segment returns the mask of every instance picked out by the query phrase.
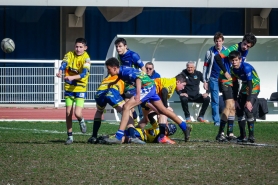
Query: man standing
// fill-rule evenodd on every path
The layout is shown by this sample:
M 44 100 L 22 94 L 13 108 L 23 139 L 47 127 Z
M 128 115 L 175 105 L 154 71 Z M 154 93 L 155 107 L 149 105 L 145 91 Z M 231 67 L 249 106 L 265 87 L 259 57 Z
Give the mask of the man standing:
M 221 70 L 220 68 L 214 60 L 214 56 L 218 54 L 226 49 L 227 48 L 223 46 L 224 41 L 224 37 L 222 33 L 220 32 L 216 32 L 214 36 L 214 41 L 215 45 L 210 48 L 207 52 L 205 57 L 203 71 L 204 84 L 204 88 L 205 90 L 209 90 L 211 94 L 211 99 L 212 117 L 215 126 L 220 126 L 219 104 L 219 82 L 218 80 L 219 74 Z
M 205 122 L 204 117 L 206 111 L 210 101 L 210 98 L 207 93 L 201 94 L 200 93 L 200 87 L 199 89 L 200 82 L 202 82 L 206 83 L 204 79 L 203 78 L 203 74 L 199 71 L 195 70 L 195 63 L 193 62 L 188 62 L 187 64 L 187 68 L 183 70 L 181 74 L 185 76 L 186 80 L 186 85 L 184 89 L 176 93 L 178 93 L 179 94 L 182 106 L 186 120 L 186 122 L 191 122 L 190 113 L 188 109 L 188 102 L 190 102 L 203 103 L 199 115 L 197 119 L 197 121 L 201 122 Z

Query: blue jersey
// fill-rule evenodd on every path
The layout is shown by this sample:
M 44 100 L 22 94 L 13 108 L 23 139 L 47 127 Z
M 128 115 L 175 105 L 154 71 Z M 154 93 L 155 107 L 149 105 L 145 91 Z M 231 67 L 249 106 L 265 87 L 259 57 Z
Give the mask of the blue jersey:
M 242 80 L 242 83 L 241 92 L 245 94 L 248 93 L 247 85 L 247 81 L 252 81 L 252 94 L 256 94 L 260 92 L 260 79 L 256 71 L 253 66 L 248 63 L 244 62 L 241 62 L 240 66 L 238 69 L 232 68 L 232 73 L 233 80 L 237 80 L 238 79 Z
M 130 67 L 120 66 L 119 71 L 118 77 L 122 80 L 127 84 L 131 85 L 135 87 L 136 85 L 136 79 L 138 78 L 142 81 L 141 86 L 142 84 L 142 88 L 150 87 L 154 85 L 154 81 L 145 73 L 137 69 Z
M 120 65 L 124 66 L 131 67 L 138 69 L 138 68 L 142 68 L 144 65 L 138 54 L 130 50 L 126 50 L 128 51 L 126 53 L 122 55 L 118 55 L 118 60 L 120 61 Z

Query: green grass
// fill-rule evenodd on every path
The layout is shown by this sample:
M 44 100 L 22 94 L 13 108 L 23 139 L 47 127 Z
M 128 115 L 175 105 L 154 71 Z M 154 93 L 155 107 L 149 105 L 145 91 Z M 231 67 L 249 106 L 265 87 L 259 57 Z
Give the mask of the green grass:
M 197 123 L 193 125 L 191 141 L 187 143 L 180 141 L 175 145 L 147 144 L 143 146 L 131 144 L 115 145 L 99 145 L 86 144 L 92 129 L 92 124 L 88 122 L 88 134 L 80 134 L 78 123 L 74 123 L 74 144 L 68 146 L 64 145 L 66 137 L 66 128 L 65 123 L 19 122 L 0 122 L 0 184 L 105 184 L 278 184 L 278 142 L 277 137 L 278 123 L 264 123 L 260 122 L 255 124 L 255 135 L 257 143 L 269 144 L 265 147 L 242 145 L 231 143 L 218 143 L 214 141 L 218 128 L 210 124 Z M 110 134 L 115 132 L 119 126 L 103 123 L 99 134 Z M 173 137 L 181 139 L 183 136 L 180 128 Z M 239 134 L 237 125 L 234 129 L 237 136 Z

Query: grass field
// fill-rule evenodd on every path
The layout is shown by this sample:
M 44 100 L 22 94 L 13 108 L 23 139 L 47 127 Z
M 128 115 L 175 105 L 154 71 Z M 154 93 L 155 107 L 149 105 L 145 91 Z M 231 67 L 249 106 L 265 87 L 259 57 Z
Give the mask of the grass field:
M 278 184 L 278 141 L 277 137 L 278 123 L 255 123 L 255 135 L 257 143 L 266 145 L 255 146 L 232 143 L 219 143 L 214 141 L 218 128 L 210 124 L 197 123 L 193 125 L 191 141 L 187 143 L 180 141 L 175 145 L 147 144 L 143 146 L 131 144 L 115 145 L 93 145 L 87 143 L 92 127 L 92 123 L 87 123 L 89 133 L 85 134 L 80 134 L 78 123 L 74 123 L 74 145 L 64 145 L 66 137 L 66 128 L 65 123 L 59 122 L 55 123 L 51 122 L 0 122 L 0 184 L 6 185 L 17 184 L 119 184 L 208 184 Z M 110 134 L 115 132 L 119 126 L 105 123 L 100 130 L 99 134 Z M 183 135 L 180 130 L 172 137 L 181 139 Z M 238 135 L 238 126 L 233 129 Z

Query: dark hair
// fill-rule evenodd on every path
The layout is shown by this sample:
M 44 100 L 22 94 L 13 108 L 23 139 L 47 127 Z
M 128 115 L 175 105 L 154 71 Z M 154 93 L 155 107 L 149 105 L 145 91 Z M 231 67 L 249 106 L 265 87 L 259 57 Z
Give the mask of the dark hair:
M 234 51 L 230 52 L 230 53 L 228 57 L 230 61 L 231 60 L 235 58 L 237 58 L 241 59 L 241 53 L 238 51 Z
M 106 66 L 115 67 L 119 67 L 120 64 L 117 58 L 111 57 L 113 58 L 108 58 L 110 59 L 106 60 L 105 64 Z
M 251 33 L 246 33 L 243 38 L 242 42 L 245 41 L 248 43 L 251 43 L 253 45 L 251 47 L 255 46 L 255 45 L 257 41 L 256 37 L 253 33 L 249 32 Z
M 186 79 L 184 75 L 180 73 L 181 74 L 179 74 L 175 77 L 177 81 L 180 81 L 181 83 L 186 82 Z
M 123 43 L 123 45 L 127 45 L 127 43 L 125 39 L 123 38 L 120 38 L 116 39 L 117 40 L 113 43 L 116 45 L 120 43 Z
M 77 43 L 81 43 L 85 45 L 86 47 L 87 43 L 87 42 L 85 38 L 77 38 L 75 42 L 75 45 Z
M 145 65 L 150 65 L 154 66 L 155 65 L 151 62 L 148 62 L 144 65 L 147 66 Z
M 222 33 L 220 32 L 216 32 L 214 36 L 214 43 L 217 39 L 221 38 L 224 42 L 224 37 Z

